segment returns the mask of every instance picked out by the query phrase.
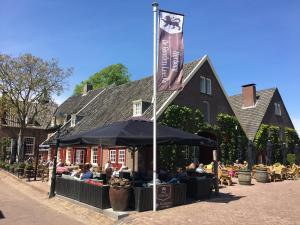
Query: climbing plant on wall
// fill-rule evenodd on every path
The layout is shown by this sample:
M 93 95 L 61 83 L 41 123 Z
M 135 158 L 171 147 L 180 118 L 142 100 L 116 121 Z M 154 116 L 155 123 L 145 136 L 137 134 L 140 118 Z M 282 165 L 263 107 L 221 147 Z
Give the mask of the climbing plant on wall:
M 220 159 L 222 163 L 229 164 L 233 162 L 239 158 L 239 148 L 241 148 L 243 152 L 244 157 L 242 158 L 245 158 L 245 152 L 247 144 L 247 139 L 236 117 L 226 114 L 221 113 L 217 117 L 217 128 L 215 129 L 217 133 L 218 137 L 219 146 L 220 152 Z
M 184 107 L 176 105 L 172 105 L 167 108 L 162 116 L 159 121 L 162 124 L 183 130 L 191 133 L 195 133 L 199 132 L 203 128 L 208 126 L 204 124 L 204 118 L 202 113 L 199 109 L 195 110 L 184 106 Z M 184 146 L 159 146 L 159 162 L 170 170 L 174 170 L 176 166 L 183 166 L 185 162 L 185 153 Z
M 299 144 L 299 137 L 297 131 L 294 129 L 286 127 L 285 130 L 285 141 L 287 145 L 288 150 L 291 152 L 294 150 L 295 146 L 295 144 Z
M 264 151 L 266 148 L 269 135 L 269 125 L 263 124 L 259 127 L 259 128 L 256 134 L 254 141 L 255 146 L 257 151 Z

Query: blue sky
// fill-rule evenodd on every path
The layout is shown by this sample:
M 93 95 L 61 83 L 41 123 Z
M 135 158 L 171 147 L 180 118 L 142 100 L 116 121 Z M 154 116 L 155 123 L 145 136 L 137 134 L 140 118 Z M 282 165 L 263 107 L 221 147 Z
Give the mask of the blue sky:
M 71 94 L 75 85 L 89 76 L 110 64 L 119 63 L 125 64 L 128 68 L 133 80 L 138 79 L 151 74 L 152 66 L 152 14 L 151 1 L 147 0 L 116 1 L 82 0 L 53 0 L 49 1 L 31 0 L 0 0 L 0 52 L 12 55 L 19 55 L 25 53 L 31 53 L 45 59 L 58 58 L 62 67 L 74 67 L 74 74 L 69 80 L 69 86 L 63 95 L 57 98 L 60 103 Z M 209 55 L 229 96 L 241 92 L 241 84 L 252 83 L 257 83 L 257 90 L 272 87 L 278 87 L 296 127 L 300 130 L 300 108 L 299 104 L 300 64 L 300 1 L 258 0 L 213 0 L 209 1 L 189 0 L 162 0 L 158 2 L 162 9 L 179 12 L 185 14 L 184 38 L 185 42 L 185 62 L 200 58 L 205 54 Z

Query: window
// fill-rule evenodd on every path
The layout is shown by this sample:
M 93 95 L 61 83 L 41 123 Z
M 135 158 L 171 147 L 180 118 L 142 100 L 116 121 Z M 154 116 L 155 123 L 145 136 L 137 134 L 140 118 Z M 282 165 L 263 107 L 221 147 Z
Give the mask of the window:
M 125 163 L 125 150 L 123 149 L 118 151 L 120 152 L 117 154 L 119 154 L 118 157 L 119 155 L 118 159 L 118 163 Z
M 205 123 L 210 123 L 210 107 L 209 102 L 205 101 L 203 101 L 204 108 L 203 113 L 204 118 L 203 118 Z
M 71 117 L 71 127 L 75 127 L 76 123 L 76 116 L 74 113 Z
M 280 103 L 274 103 L 275 107 L 275 115 L 281 116 L 281 107 Z
M 26 155 L 30 155 L 34 154 L 34 152 L 35 138 L 33 137 L 24 137 L 24 150 Z
M 142 114 L 142 101 L 138 100 L 139 101 L 134 101 L 133 104 L 133 116 L 141 116 Z
M 71 150 L 72 152 L 71 148 L 68 148 L 66 152 L 66 161 L 67 163 L 71 163 Z
M 94 164 L 98 164 L 98 147 L 93 147 L 91 150 L 91 163 Z
M 189 159 L 189 147 L 187 146 L 185 146 L 185 159 Z
M 211 83 L 211 79 L 207 78 L 201 76 L 200 79 L 200 92 L 206 94 L 211 95 L 212 93 Z
M 78 164 L 83 164 L 84 162 L 84 150 L 82 149 L 77 149 L 76 152 L 75 163 Z
M 110 159 L 111 163 L 115 163 L 116 161 L 116 150 L 110 150 Z
M 206 93 L 206 78 L 204 77 L 200 77 L 200 89 L 201 93 Z
M 209 96 L 210 95 L 212 94 L 211 85 L 211 80 L 207 78 L 206 79 L 206 92 Z
M 58 148 L 57 155 L 57 160 L 61 159 L 61 154 L 60 156 L 61 150 L 61 148 Z

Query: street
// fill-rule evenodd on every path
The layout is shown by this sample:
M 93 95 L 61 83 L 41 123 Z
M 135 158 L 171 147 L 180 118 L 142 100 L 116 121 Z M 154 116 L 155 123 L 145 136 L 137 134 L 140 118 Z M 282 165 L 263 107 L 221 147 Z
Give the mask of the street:
M 7 225 L 31 225 L 35 224 L 52 225 L 63 225 L 67 222 L 73 225 L 81 225 L 84 224 L 80 222 L 55 210 L 44 205 L 35 198 L 31 198 L 22 192 L 18 191 L 18 186 L 10 185 L 3 181 L 4 177 L 0 177 L 0 211 L 1 209 L 0 218 L 0 224 Z M 4 218 L 1 219 L 1 214 L 2 213 Z

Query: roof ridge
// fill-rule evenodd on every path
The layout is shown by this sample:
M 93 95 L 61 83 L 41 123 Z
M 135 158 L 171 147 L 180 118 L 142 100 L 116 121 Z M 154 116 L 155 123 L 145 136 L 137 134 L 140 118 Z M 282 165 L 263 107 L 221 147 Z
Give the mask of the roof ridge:
M 278 88 L 274 87 L 270 87 L 272 88 L 261 89 L 256 91 L 256 93 L 261 92 L 267 91 L 270 90 L 274 90 L 274 91 Z M 243 94 L 241 93 L 237 94 L 235 94 L 228 97 L 235 97 L 240 96 Z

